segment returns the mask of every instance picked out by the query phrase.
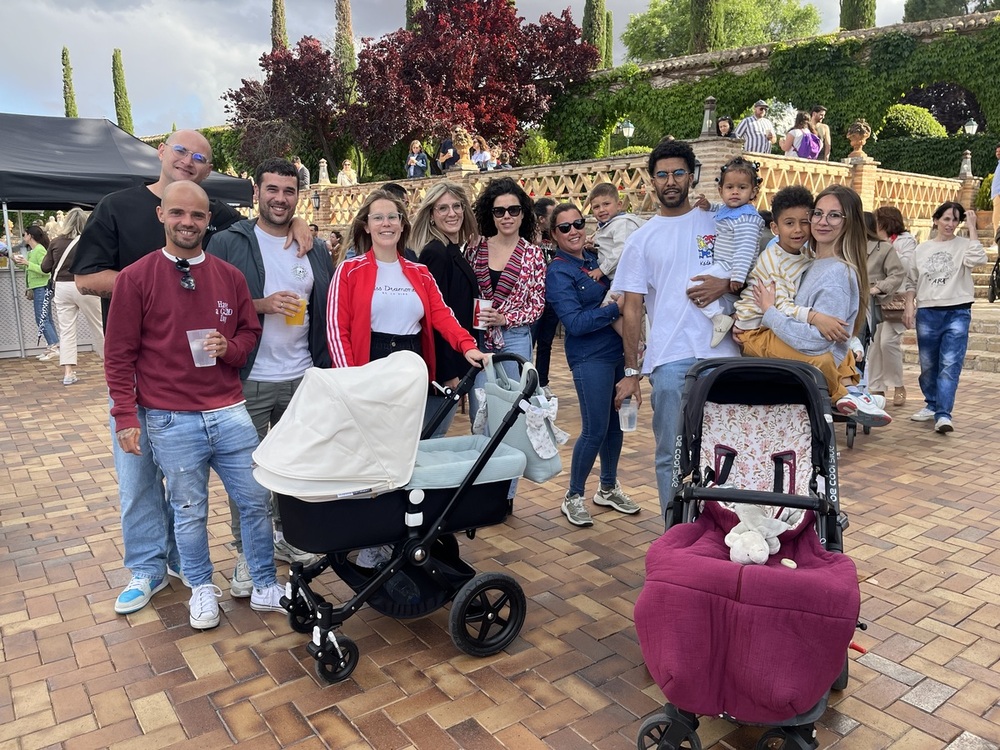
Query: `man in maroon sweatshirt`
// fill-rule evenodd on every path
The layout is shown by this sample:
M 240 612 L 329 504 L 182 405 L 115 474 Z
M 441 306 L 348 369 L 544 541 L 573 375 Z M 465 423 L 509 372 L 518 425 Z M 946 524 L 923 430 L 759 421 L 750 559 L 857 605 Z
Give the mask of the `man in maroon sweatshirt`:
M 284 611 L 279 602 L 284 589 L 276 582 L 268 492 L 253 480 L 251 454 L 258 444 L 257 433 L 245 408 L 239 371 L 260 338 L 261 327 L 243 274 L 231 265 L 202 252 L 202 240 L 211 218 L 208 197 L 195 182 L 179 181 L 166 187 L 157 214 L 165 229 L 166 246 L 136 261 L 117 274 L 108 318 L 105 364 L 117 440 L 124 452 L 140 454 L 140 409 L 144 410 L 147 435 L 154 458 L 165 477 L 183 573 L 191 583 L 190 624 L 198 630 L 218 626 L 220 589 L 212 583 L 213 567 L 210 559 L 207 529 L 209 468 L 215 469 L 240 511 L 243 545 L 254 586 L 250 607 L 259 611 Z M 208 353 L 210 366 L 196 366 L 196 348 Z M 189 331 L 209 331 L 189 343 Z

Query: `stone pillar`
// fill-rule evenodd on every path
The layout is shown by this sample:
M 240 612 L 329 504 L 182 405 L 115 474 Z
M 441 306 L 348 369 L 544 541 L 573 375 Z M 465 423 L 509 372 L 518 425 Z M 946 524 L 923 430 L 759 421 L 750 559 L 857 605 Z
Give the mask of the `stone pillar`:
M 324 158 L 319 160 L 319 166 L 318 183 L 322 185 L 326 185 L 330 184 L 328 165 L 327 160 Z
M 693 189 L 692 193 L 705 193 L 710 201 L 718 201 L 718 195 L 716 181 L 720 174 L 721 167 L 733 158 L 744 153 L 741 140 L 732 138 L 722 138 L 713 135 L 706 137 L 701 137 L 689 142 L 694 150 L 696 157 L 701 163 L 701 173 L 698 185 Z M 753 160 L 753 154 L 746 154 L 748 159 Z
M 844 160 L 851 165 L 850 187 L 856 191 L 860 197 L 865 210 L 873 211 L 875 207 L 875 192 L 878 167 L 880 163 L 869 157 L 850 157 Z

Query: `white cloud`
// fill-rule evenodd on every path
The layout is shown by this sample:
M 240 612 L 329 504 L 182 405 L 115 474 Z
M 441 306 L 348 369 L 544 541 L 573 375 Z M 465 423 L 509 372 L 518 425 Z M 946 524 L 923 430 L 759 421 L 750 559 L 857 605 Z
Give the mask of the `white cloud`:
M 112 50 L 120 47 L 137 135 L 167 132 L 174 122 L 181 128 L 220 124 L 226 119 L 220 97 L 227 89 L 238 87 L 241 79 L 259 76 L 258 58 L 270 48 L 270 0 L 147 0 L 126 3 L 121 0 L 74 2 L 67 0 L 6 0 L 5 16 L 11 17 L 18 32 L 5 35 L 4 74 L 0 79 L 0 111 L 55 116 L 63 115 L 61 47 L 69 47 L 77 105 L 81 116 L 115 119 L 111 65 Z M 308 33 L 330 44 L 335 25 L 333 0 L 286 0 L 287 31 L 292 43 Z M 355 0 L 351 9 L 355 38 L 379 37 L 400 27 L 404 21 L 404 0 Z M 519 13 L 531 22 L 547 11 L 558 13 L 569 4 L 576 22 L 582 22 L 583 0 L 518 0 Z M 614 14 L 616 35 L 621 35 L 630 14 L 644 12 L 649 0 L 606 0 Z M 879 25 L 900 21 L 903 0 L 880 0 L 877 12 Z M 823 31 L 833 30 L 838 22 L 839 0 L 814 0 L 823 18 Z M 622 60 L 625 52 L 618 42 L 615 59 Z

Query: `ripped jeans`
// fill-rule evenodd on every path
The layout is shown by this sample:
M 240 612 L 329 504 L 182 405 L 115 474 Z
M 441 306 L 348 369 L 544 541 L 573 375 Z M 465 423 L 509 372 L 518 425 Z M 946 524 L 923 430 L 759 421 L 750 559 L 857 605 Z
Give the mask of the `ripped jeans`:
M 153 455 L 166 480 L 168 498 L 174 513 L 175 534 L 183 572 L 193 586 L 211 583 L 213 567 L 210 559 L 207 528 L 209 468 L 214 469 L 239 510 L 243 550 L 255 588 L 262 588 L 276 582 L 269 491 L 257 483 L 252 474 L 252 452 L 258 445 L 257 432 L 245 406 L 240 404 L 227 408 L 205 412 L 170 411 L 154 409 L 146 409 L 146 424 Z

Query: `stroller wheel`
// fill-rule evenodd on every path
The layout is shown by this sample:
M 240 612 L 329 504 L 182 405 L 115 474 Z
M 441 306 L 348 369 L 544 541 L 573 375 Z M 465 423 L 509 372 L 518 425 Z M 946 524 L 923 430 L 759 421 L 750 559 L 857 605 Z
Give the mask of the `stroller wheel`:
M 702 750 L 701 742 L 696 732 L 692 731 L 685 736 L 678 745 L 667 744 L 666 735 L 673 721 L 666 711 L 661 709 L 645 717 L 640 727 L 637 743 L 638 750 Z
M 769 730 L 761 736 L 756 746 L 756 750 L 814 750 L 819 746 L 814 739 L 807 739 L 803 734 L 814 734 L 811 727 L 790 727 L 786 728 L 778 728 Z
M 849 680 L 849 670 L 850 658 L 845 656 L 845 663 L 841 673 L 833 684 L 831 689 L 837 691 L 842 691 L 847 687 Z
M 857 426 L 855 422 L 848 420 L 846 427 L 846 444 L 849 449 L 853 448 L 857 431 Z
M 288 606 L 288 618 L 290 627 L 296 632 L 303 634 L 311 634 L 314 626 L 318 620 L 317 613 L 302 599 L 297 597 L 295 601 Z
M 336 643 L 339 648 L 340 652 L 330 644 L 329 646 L 316 661 L 316 672 L 318 677 L 324 681 L 331 684 L 343 681 L 349 677 L 357 666 L 359 655 L 359 649 L 352 639 L 344 635 L 336 636 Z
M 453 641 L 459 649 L 472 656 L 488 656 L 500 652 L 516 638 L 523 624 L 526 613 L 526 600 L 522 589 L 515 579 L 505 574 L 489 572 L 477 575 L 460 589 L 453 602 L 450 615 L 450 628 Z

